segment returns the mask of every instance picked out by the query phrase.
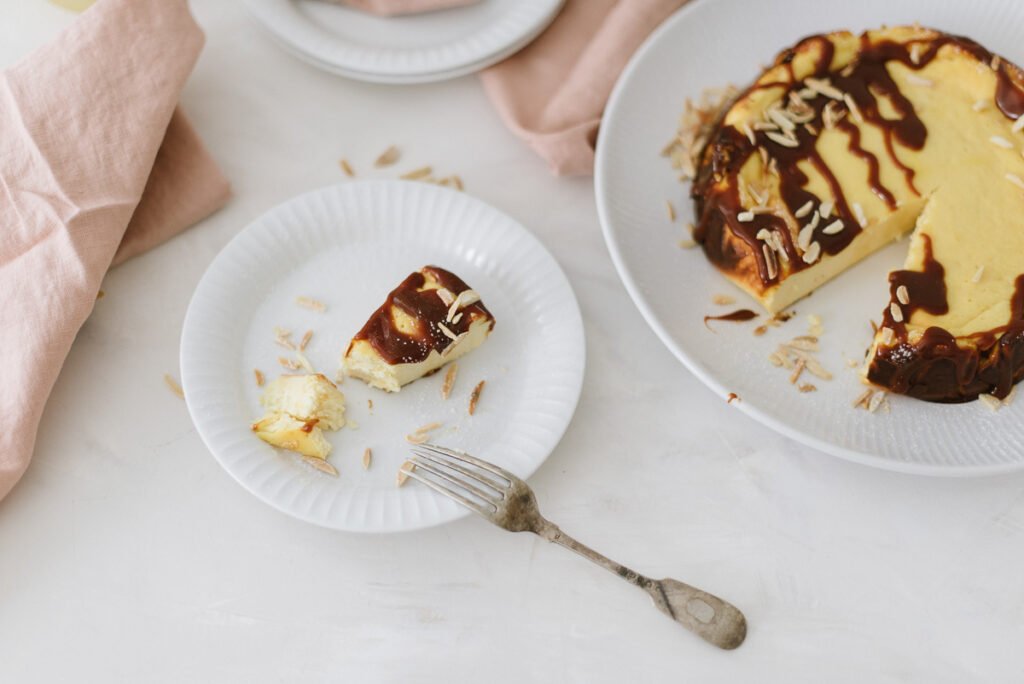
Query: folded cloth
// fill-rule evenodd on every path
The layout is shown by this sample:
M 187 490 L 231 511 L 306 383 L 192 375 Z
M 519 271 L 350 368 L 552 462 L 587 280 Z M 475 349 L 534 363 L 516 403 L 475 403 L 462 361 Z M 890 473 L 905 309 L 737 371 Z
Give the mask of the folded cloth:
M 567 0 L 562 12 L 537 40 L 514 56 L 484 71 L 481 77 L 486 91 L 506 125 L 546 160 L 554 174 L 587 174 L 592 172 L 598 127 L 605 105 L 617 78 L 629 59 L 654 28 L 687 0 Z
M 421 13 L 454 7 L 474 4 L 480 0 L 331 0 L 331 1 L 375 14 L 387 16 Z
M 182 115 L 175 110 L 179 95 L 202 47 L 203 35 L 189 13 L 186 0 L 101 0 L 55 40 L 0 75 L 0 253 L 0 459 L 0 499 L 10 491 L 30 462 L 41 412 L 75 336 L 92 309 L 104 274 L 114 259 L 123 260 L 162 241 L 223 205 L 229 186 Z

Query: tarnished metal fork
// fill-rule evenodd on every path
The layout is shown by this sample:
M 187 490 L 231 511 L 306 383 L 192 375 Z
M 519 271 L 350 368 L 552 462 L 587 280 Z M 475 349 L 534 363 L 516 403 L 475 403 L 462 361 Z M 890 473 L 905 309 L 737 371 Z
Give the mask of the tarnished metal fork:
M 423 444 L 411 448 L 414 456 L 402 467 L 408 476 L 465 506 L 501 528 L 515 532 L 529 531 L 579 554 L 644 590 L 660 611 L 707 641 L 723 649 L 734 649 L 742 643 L 746 635 L 746 620 L 742 613 L 731 604 L 713 595 L 671 578 L 656 580 L 644 576 L 608 558 L 567 535 L 540 514 L 535 495 L 525 482 L 506 470 L 468 454 L 431 444 Z

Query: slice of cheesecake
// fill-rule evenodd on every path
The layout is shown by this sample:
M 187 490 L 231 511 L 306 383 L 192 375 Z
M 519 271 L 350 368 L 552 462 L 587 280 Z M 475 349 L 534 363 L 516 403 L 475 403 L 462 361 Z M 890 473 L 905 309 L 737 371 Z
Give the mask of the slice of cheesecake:
M 285 375 L 268 384 L 261 399 L 261 403 L 267 410 L 267 414 L 251 426 L 258 437 L 272 445 L 315 458 L 326 459 L 331 450 L 331 445 L 323 435 L 323 430 L 338 430 L 345 425 L 345 409 L 344 396 L 331 381 L 321 374 Z
M 769 68 L 725 110 L 701 155 L 692 192 L 698 211 L 697 237 L 710 261 L 772 313 L 783 309 L 894 239 L 913 231 L 906 267 L 890 275 L 890 302 L 869 353 L 865 379 L 892 390 L 935 401 L 964 401 L 986 391 L 1003 397 L 1024 372 L 1024 321 L 1018 277 L 1024 273 L 1024 136 L 1022 71 L 970 40 L 914 26 L 870 31 L 860 36 L 839 32 L 809 37 L 781 53 Z
M 410 275 L 389 294 L 383 305 L 372 314 L 364 326 L 353 338 L 342 359 L 342 365 L 346 374 L 362 380 L 375 387 L 392 392 L 417 379 L 434 372 L 445 364 L 466 354 L 482 344 L 494 327 L 494 318 L 481 301 L 479 295 L 457 276 L 436 266 L 426 266 Z

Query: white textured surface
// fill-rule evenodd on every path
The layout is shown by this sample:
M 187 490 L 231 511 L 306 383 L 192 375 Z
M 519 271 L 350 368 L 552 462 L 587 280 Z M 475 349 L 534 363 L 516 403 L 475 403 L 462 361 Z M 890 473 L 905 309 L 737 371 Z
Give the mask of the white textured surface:
M 290 199 L 255 220 L 218 255 L 199 284 L 185 320 L 182 338 L 181 373 L 189 410 L 206 445 L 237 480 L 261 499 L 298 518 L 336 529 L 365 532 L 405 531 L 431 526 L 466 515 L 468 511 L 420 486 L 395 487 L 396 472 L 409 453 L 405 435 L 428 423 L 444 424 L 430 436 L 433 442 L 484 457 L 525 478 L 532 474 L 551 452 L 571 420 L 583 379 L 585 348 L 580 313 L 567 280 L 552 257 L 532 235 L 505 214 L 466 194 L 432 185 L 402 181 L 359 181 L 330 186 Z M 283 372 L 276 359 L 293 356 L 273 341 L 275 327 L 285 327 L 298 340 L 306 329 L 315 333 L 305 353 L 315 369 L 333 379 L 348 341 L 406 275 L 430 263 L 459 274 L 478 293 L 497 321 L 494 332 L 482 347 L 458 361 L 459 372 L 450 398 L 443 402 L 439 395 L 445 372 L 417 381 L 390 395 L 351 379 L 344 382 L 347 428 L 324 435 L 333 445 L 330 462 L 341 471 L 338 478 L 328 477 L 256 438 L 248 426 L 262 412 L 252 369 L 261 368 L 269 380 Z M 466 415 L 469 393 L 481 379 L 487 382 L 474 416 Z M 296 307 L 296 296 L 310 296 L 327 305 L 323 314 Z M 366 472 L 359 463 L 366 447 L 373 449 L 373 466 Z
M 443 80 L 480 70 L 515 52 L 541 32 L 554 17 L 565 0 L 492 0 L 435 12 L 384 18 L 321 0 L 246 0 L 247 6 L 255 19 L 284 47 L 301 58 L 321 68 L 361 80 L 384 83 L 421 83 Z
M 316 71 L 280 52 L 231 2 L 203 0 L 193 4 L 209 40 L 182 103 L 235 185 L 236 197 L 227 208 L 188 233 L 110 273 L 94 313 L 80 334 L 44 415 L 36 458 L 23 481 L 0 507 L 0 682 L 333 682 L 783 682 L 1017 682 L 1024 676 L 1020 645 L 1024 639 L 1024 476 L 955 480 L 910 477 L 846 463 L 779 436 L 720 399 L 675 360 L 638 315 L 611 265 L 598 228 L 591 179 L 552 179 L 541 161 L 502 128 L 473 78 L 405 90 L 352 83 Z M 266 506 L 239 487 L 206 451 L 182 402 L 162 387 L 162 372 L 176 373 L 182 323 L 193 289 L 219 250 L 245 225 L 291 196 L 341 180 L 336 160 L 344 155 L 366 176 L 374 158 L 393 142 L 405 150 L 401 172 L 425 163 L 465 178 L 468 190 L 532 229 L 560 261 L 578 295 L 587 333 L 587 373 L 578 411 L 559 447 L 531 479 L 545 512 L 570 533 L 641 571 L 683 579 L 734 600 L 750 618 L 749 640 L 735 653 L 719 653 L 671 625 L 634 589 L 586 562 L 530 536 L 505 534 L 472 517 L 423 532 L 375 537 L 336 532 L 303 523 Z M 0 63 L 8 65 L 70 21 L 70 16 L 40 0 L 0 0 Z
M 951 476 L 989 474 L 1024 469 L 1024 401 L 994 413 L 980 403 L 937 405 L 897 396 L 890 398 L 891 412 L 868 413 L 850 406 L 865 389 L 847 360 L 860 362 L 872 336 L 867 321 L 877 320 L 888 299 L 887 271 L 903 266 L 907 241 L 882 250 L 791 307 L 799 317 L 759 338 L 750 336 L 757 323 L 712 323 L 713 332 L 700 326 L 703 315 L 760 306 L 712 268 L 699 249 L 674 249 L 684 230 L 666 221 L 664 201 L 671 198 L 686 221 L 693 215 L 687 186 L 680 185 L 667 160 L 658 155 L 675 130 L 686 96 L 696 100 L 704 88 L 749 82 L 779 50 L 812 33 L 841 28 L 860 30 L 880 25 L 915 22 L 971 37 L 995 51 L 1024 64 L 1019 32 L 1024 23 L 1024 4 L 1010 0 L 959 2 L 868 0 L 839 4 L 800 0 L 754 4 L 743 0 L 702 0 L 690 4 L 664 25 L 637 54 L 613 95 L 599 141 L 596 183 L 599 206 L 610 249 L 634 300 L 667 346 L 718 394 L 738 393 L 740 408 L 760 421 L 810 445 L 851 460 L 898 471 Z M 789 370 L 773 367 L 766 358 L 780 343 L 807 332 L 806 315 L 817 314 L 824 324 L 819 360 L 836 378 L 826 382 L 804 375 L 819 391 L 802 395 L 788 381 Z M 710 304 L 715 293 L 732 293 L 738 304 L 727 309 Z

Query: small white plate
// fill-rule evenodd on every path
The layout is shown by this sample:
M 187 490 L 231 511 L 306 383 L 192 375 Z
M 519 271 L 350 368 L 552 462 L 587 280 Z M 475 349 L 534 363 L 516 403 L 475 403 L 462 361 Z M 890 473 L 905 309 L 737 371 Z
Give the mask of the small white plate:
M 468 6 L 409 16 L 381 17 L 319 0 L 248 0 L 247 5 L 252 15 L 284 48 L 316 67 L 354 79 L 380 83 L 407 84 L 440 81 L 478 71 L 509 56 L 529 43 L 549 25 L 563 5 L 564 0 L 487 0 Z
M 887 248 L 793 306 L 800 316 L 763 337 L 752 337 L 753 324 L 712 323 L 715 333 L 702 326 L 703 316 L 745 306 L 757 310 L 757 305 L 715 271 L 700 251 L 675 248 L 693 209 L 687 193 L 659 152 L 673 135 L 686 97 L 697 98 L 704 88 L 748 84 L 781 49 L 807 35 L 842 28 L 857 30 L 915 22 L 974 38 L 990 49 L 1022 64 L 1020 33 L 1024 26 L 1024 4 L 1014 0 L 978 0 L 968 3 L 951 0 L 862 0 L 840 3 L 800 0 L 753 2 L 746 0 L 694 0 L 662 25 L 639 50 L 621 76 L 607 107 L 598 141 L 595 182 L 599 213 L 609 250 L 624 283 L 644 317 L 670 350 L 712 389 L 724 396 L 735 391 L 739 408 L 779 432 L 834 455 L 865 464 L 905 472 L 953 476 L 989 474 L 1024 469 L 1024 400 L 992 414 L 979 402 L 956 405 L 933 404 L 897 396 L 890 398 L 892 412 L 871 414 L 850 407 L 863 388 L 847 360 L 861 360 L 871 337 L 868 320 L 877 319 L 888 297 L 886 272 L 903 264 L 906 242 Z M 824 321 L 821 362 L 836 375 L 831 382 L 813 381 L 819 391 L 802 395 L 786 381 L 788 373 L 770 365 L 766 358 L 780 342 L 806 332 L 805 315 L 817 313 Z M 715 293 L 731 293 L 739 303 L 731 308 L 712 306 Z M 670 224 L 666 216 L 665 200 L 673 200 L 683 220 Z
M 431 440 L 493 461 L 525 478 L 534 472 L 552 451 L 572 418 L 582 385 L 585 349 L 581 316 L 569 283 L 553 257 L 532 234 L 505 214 L 463 193 L 422 183 L 403 181 L 365 181 L 333 186 L 297 197 L 267 212 L 234 238 L 215 259 L 197 287 L 185 319 L 181 351 L 181 371 L 188 408 L 202 438 L 222 466 L 249 491 L 280 510 L 307 521 L 337 529 L 366 532 L 403 531 L 440 524 L 465 514 L 464 509 L 412 481 L 396 489 L 396 471 L 409 453 L 405 436 L 430 421 L 444 423 Z M 318 371 L 333 378 L 349 340 L 393 288 L 411 272 L 428 263 L 450 269 L 478 291 L 497 320 L 493 334 L 481 347 L 460 360 L 455 389 L 447 402 L 439 397 L 444 372 L 408 384 L 400 393 L 389 394 L 348 378 L 340 386 L 346 397 L 347 417 L 357 425 L 326 435 L 334 447 L 329 461 L 341 472 L 337 479 L 316 471 L 294 454 L 270 447 L 252 433 L 249 426 L 261 413 L 253 369 L 260 368 L 269 380 L 284 372 L 276 360 L 291 353 L 274 343 L 274 326 L 288 328 L 298 340 L 307 329 L 315 333 L 305 353 Z M 469 391 L 481 380 L 487 381 L 474 417 L 467 414 Z M 297 296 L 310 296 L 328 305 L 324 314 L 296 306 Z M 373 449 L 373 466 L 364 472 L 360 458 L 365 448 Z

